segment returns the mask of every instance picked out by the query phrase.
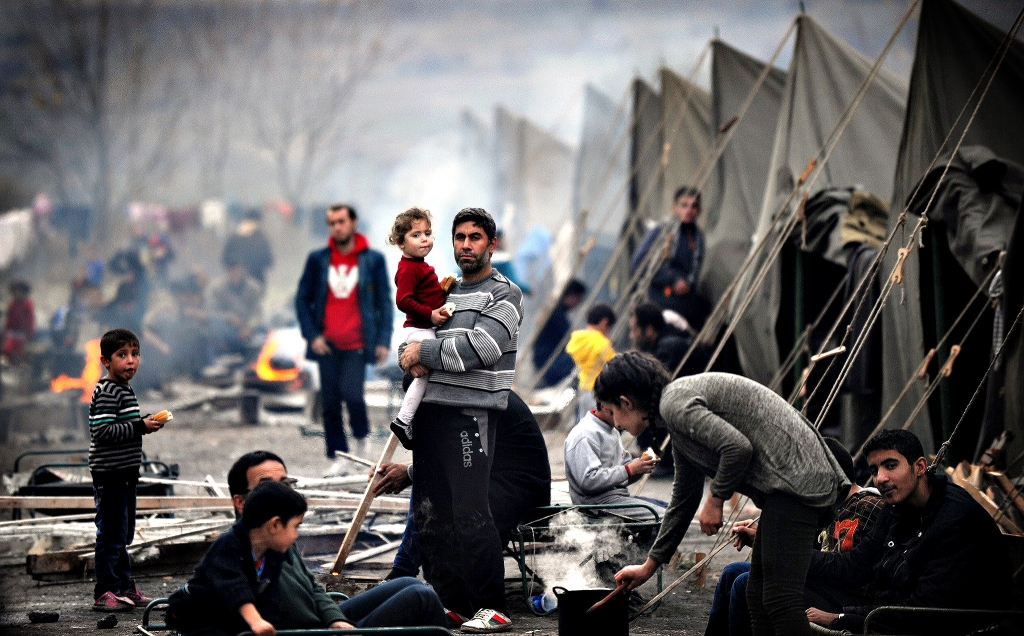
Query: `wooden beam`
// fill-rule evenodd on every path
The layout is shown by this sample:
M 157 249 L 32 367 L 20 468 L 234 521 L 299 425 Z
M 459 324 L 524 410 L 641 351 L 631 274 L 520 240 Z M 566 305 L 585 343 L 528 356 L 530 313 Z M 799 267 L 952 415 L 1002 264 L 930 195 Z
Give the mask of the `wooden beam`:
M 1021 494 L 1021 488 L 1017 487 L 1013 483 L 1005 474 L 998 472 L 990 472 L 989 476 L 993 477 L 1005 492 L 1007 497 L 1011 499 L 1018 510 L 1024 515 L 1024 498 Z
M 332 575 L 338 576 L 343 568 L 367 513 L 374 499 L 373 489 L 381 478 L 380 472 L 375 472 L 373 478 L 368 484 L 365 492 L 337 554 L 332 570 Z M 392 433 L 377 463 L 378 467 L 390 461 L 399 442 L 397 436 Z
M 2 496 L 0 500 L 0 510 L 13 509 L 55 510 L 62 509 L 92 509 L 95 505 L 93 497 L 79 496 Z M 137 510 L 164 510 L 202 508 L 229 509 L 233 508 L 231 499 L 226 497 L 193 496 L 146 496 L 137 498 L 136 506 Z M 360 502 L 348 499 L 336 498 L 312 498 L 308 500 L 310 509 L 357 510 L 360 506 Z M 379 512 L 391 512 L 402 513 L 407 512 L 409 504 L 407 500 L 376 500 L 367 509 Z
M 947 468 L 947 473 L 949 473 L 955 483 L 966 490 L 993 518 L 1003 529 L 1010 533 L 1020 535 L 1024 533 L 1013 521 L 1002 513 L 997 505 L 987 496 L 961 475 L 959 471 L 951 468 Z

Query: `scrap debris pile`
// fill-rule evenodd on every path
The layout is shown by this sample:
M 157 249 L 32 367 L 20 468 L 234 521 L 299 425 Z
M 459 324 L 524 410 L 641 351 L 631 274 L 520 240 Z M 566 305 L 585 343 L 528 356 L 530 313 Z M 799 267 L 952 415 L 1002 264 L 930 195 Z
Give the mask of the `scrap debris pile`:
M 44 472 L 60 479 L 67 494 L 47 496 L 23 494 L 33 488 L 25 484 L 40 471 L 13 473 L 3 478 L 7 496 L 0 498 L 0 507 L 12 510 L 16 519 L 0 522 L 0 565 L 26 564 L 27 573 L 40 582 L 89 578 L 94 568 L 93 552 L 96 529 L 93 521 L 91 483 L 83 467 L 60 469 L 42 466 Z M 180 480 L 174 477 L 140 477 L 140 491 L 148 487 L 162 487 L 167 494 L 152 496 L 139 494 L 134 543 L 128 547 L 136 571 L 152 575 L 188 574 L 215 538 L 235 521 L 227 484 L 215 482 L 209 475 L 205 481 Z M 324 478 L 299 478 L 294 487 L 307 497 L 310 507 L 297 544 L 314 572 L 329 572 L 344 537 L 360 504 L 368 480 L 363 473 Z M 346 562 L 345 578 L 353 582 L 380 580 L 380 569 L 390 568 L 391 553 L 398 548 L 410 500 L 401 496 L 375 497 Z

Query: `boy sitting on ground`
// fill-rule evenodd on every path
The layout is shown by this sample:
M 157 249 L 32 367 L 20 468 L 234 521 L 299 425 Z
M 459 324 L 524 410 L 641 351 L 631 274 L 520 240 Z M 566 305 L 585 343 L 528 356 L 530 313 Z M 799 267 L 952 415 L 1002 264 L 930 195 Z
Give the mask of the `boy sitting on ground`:
M 280 577 L 285 554 L 298 537 L 298 530 L 307 509 L 306 500 L 287 485 L 273 481 L 262 481 L 256 485 L 246 497 L 241 520 L 214 542 L 189 581 L 170 597 L 166 623 L 186 635 L 218 636 L 250 631 L 257 636 L 274 635 L 277 629 L 352 628 L 339 608 L 331 601 L 316 603 L 312 589 L 317 584 L 307 569 L 304 583 L 311 588 L 308 594 L 281 594 Z

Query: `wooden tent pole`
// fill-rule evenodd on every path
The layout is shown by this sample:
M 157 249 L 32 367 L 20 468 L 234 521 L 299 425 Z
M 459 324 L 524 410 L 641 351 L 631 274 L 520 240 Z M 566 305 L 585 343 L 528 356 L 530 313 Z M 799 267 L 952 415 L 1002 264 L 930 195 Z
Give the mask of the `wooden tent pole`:
M 378 470 L 369 481 L 361 502 L 353 518 L 350 526 L 338 551 L 335 562 L 332 568 L 332 575 L 338 576 L 343 568 L 374 497 L 373 489 L 381 479 L 379 467 L 385 463 L 390 462 L 399 442 L 398 438 L 392 433 L 377 463 Z

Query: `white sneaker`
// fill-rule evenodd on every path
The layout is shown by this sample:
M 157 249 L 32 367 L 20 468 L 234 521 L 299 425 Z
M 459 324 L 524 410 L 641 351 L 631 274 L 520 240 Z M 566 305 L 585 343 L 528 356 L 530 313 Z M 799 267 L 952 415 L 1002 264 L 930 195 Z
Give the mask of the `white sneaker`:
M 344 460 L 337 460 L 332 463 L 328 469 L 327 476 L 336 476 L 344 472 L 345 467 Z
M 351 452 L 356 455 L 365 459 L 373 459 L 370 455 L 370 443 L 369 436 L 366 437 L 353 439 L 351 447 L 352 448 Z
M 496 633 L 510 631 L 512 628 L 512 623 L 508 616 L 494 610 L 485 609 L 481 609 L 474 614 L 473 618 L 463 623 L 459 630 L 464 633 Z

